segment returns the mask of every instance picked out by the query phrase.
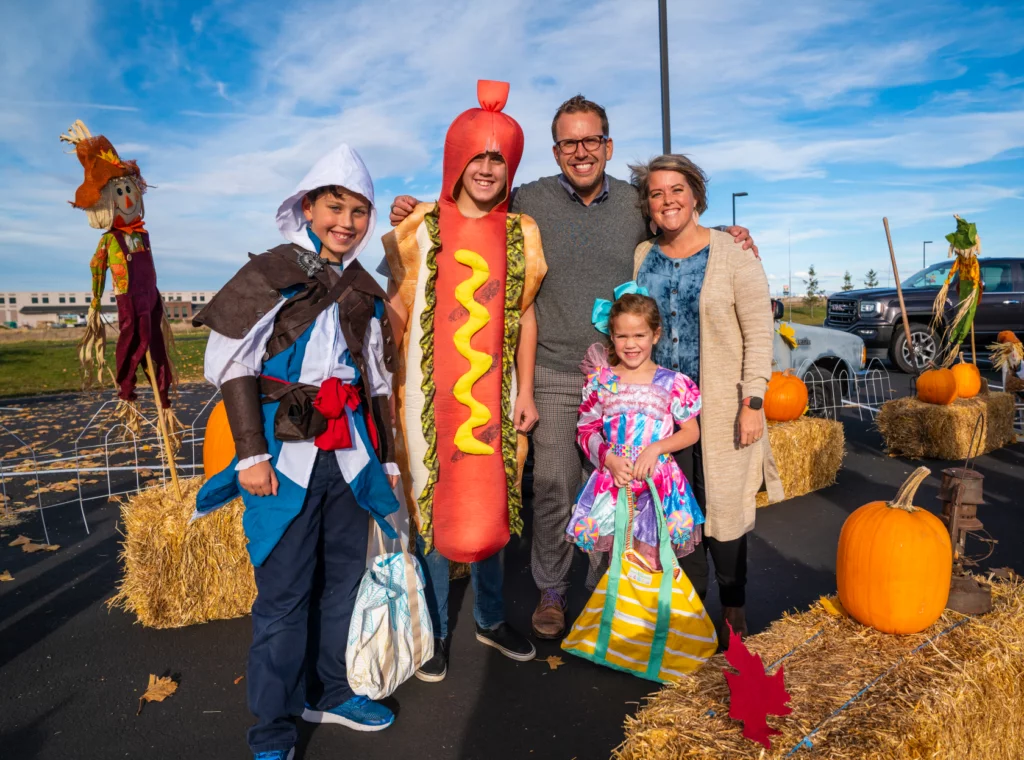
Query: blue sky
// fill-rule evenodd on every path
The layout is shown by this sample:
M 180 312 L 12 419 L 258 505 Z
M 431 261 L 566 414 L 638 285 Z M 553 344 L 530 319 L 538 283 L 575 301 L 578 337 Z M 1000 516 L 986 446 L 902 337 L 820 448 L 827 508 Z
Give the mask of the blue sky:
M 521 182 L 557 171 L 550 150 L 550 119 L 558 104 L 578 91 L 608 107 L 615 147 L 610 173 L 626 178 L 626 164 L 661 152 L 656 0 L 505 0 L 501 3 L 455 0 L 180 1 L 12 0 L 0 12 L 0 289 L 88 289 L 88 262 L 99 234 L 67 203 L 81 179 L 81 167 L 56 139 L 76 118 L 111 139 L 123 158 L 137 159 L 150 186 L 146 208 L 162 289 L 217 288 L 253 252 L 278 244 L 273 212 L 313 162 L 340 141 L 359 149 L 374 176 L 381 209 L 399 192 L 431 200 L 438 189 L 444 131 L 456 113 L 474 105 L 477 78 L 510 80 L 508 111 L 525 127 L 526 149 L 517 179 Z M 978 223 L 985 255 L 1024 256 L 1024 7 L 1021 3 L 911 2 L 771 3 L 736 0 L 700 3 L 669 0 L 673 149 L 689 154 L 711 176 L 708 224 L 729 223 L 731 192 L 749 192 L 737 201 L 737 220 L 752 230 L 775 290 L 788 280 L 790 243 L 794 288 L 812 263 L 829 291 L 838 288 L 847 269 L 859 285 L 869 267 L 886 279 L 888 256 L 881 218 L 888 215 L 903 276 L 920 268 L 922 240 L 931 240 L 929 263 L 946 256 L 943 235 L 954 228 L 954 211 Z M 372 267 L 382 250 L 375 240 L 363 255 Z

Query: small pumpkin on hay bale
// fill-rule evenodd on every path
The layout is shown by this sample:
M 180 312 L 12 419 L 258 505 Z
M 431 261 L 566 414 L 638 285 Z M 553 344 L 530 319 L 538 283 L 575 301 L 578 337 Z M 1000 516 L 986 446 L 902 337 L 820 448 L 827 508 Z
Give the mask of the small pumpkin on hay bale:
M 852 620 L 830 599 L 802 613 L 788 614 L 765 631 L 744 640 L 751 651 L 763 657 L 769 673 L 775 672 L 783 657 L 792 714 L 768 719 L 782 733 L 773 737 L 771 751 L 742 737 L 742 723 L 729 719 L 729 690 L 721 669 L 726 665 L 723 654 L 716 655 L 696 674 L 649 697 L 649 703 L 625 721 L 626 740 L 612 755 L 617 760 L 673 760 L 683 758 L 780 758 L 785 756 L 842 760 L 920 760 L 938 758 L 965 760 L 1019 760 L 1024 740 L 1024 581 L 1013 576 L 1007 580 L 992 579 L 993 612 L 977 619 L 947 610 L 932 627 L 916 635 L 896 636 L 877 632 Z
M 837 421 L 803 416 L 788 422 L 768 422 L 767 429 L 770 444 L 782 482 L 786 500 L 830 486 L 835 483 L 845 452 L 845 440 L 843 424 Z M 756 498 L 756 506 L 763 507 L 768 505 L 767 492 L 759 492 Z
M 142 625 L 155 628 L 173 628 L 248 615 L 256 595 L 256 586 L 241 519 L 244 508 L 240 498 L 195 523 L 189 522 L 194 510 L 195 497 L 204 479 L 197 477 L 181 481 L 182 500 L 178 501 L 169 489 L 159 487 L 140 492 L 120 502 L 124 538 L 121 555 L 124 576 L 117 593 L 107 604 L 135 614 Z
M 995 450 L 1015 441 L 1013 425 L 1014 403 L 1012 394 L 1001 392 L 984 393 L 969 399 L 958 399 L 947 405 L 940 405 L 909 397 L 900 398 L 884 402 L 874 422 L 884 438 L 889 456 L 921 457 L 946 460 L 962 460 L 971 455 L 978 456 Z M 971 446 L 979 413 L 982 417 L 980 450 Z

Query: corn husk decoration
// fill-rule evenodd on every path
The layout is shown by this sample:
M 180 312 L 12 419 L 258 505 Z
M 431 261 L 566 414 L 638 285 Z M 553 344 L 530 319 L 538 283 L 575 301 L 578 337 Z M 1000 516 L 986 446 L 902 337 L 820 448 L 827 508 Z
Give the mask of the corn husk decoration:
M 1019 369 L 1024 358 L 1024 345 L 1012 332 L 1008 334 L 1004 340 L 1004 333 L 1000 333 L 1000 340 L 988 346 L 993 370 L 1015 372 Z
M 957 222 L 957 230 L 945 236 L 949 244 L 949 256 L 957 258 L 933 304 L 933 326 L 938 328 L 942 321 L 948 291 L 954 276 L 959 275 L 959 301 L 953 316 L 945 332 L 945 337 L 951 349 L 942 364 L 947 367 L 954 363 L 958 352 L 956 348 L 970 335 L 983 288 L 978 257 L 981 251 L 981 243 L 975 225 L 955 215 Z

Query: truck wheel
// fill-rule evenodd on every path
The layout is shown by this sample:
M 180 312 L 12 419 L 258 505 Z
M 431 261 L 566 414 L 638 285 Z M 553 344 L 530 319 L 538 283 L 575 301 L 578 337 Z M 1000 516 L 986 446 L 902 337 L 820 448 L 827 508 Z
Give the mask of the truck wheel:
M 807 386 L 808 390 L 808 416 L 831 419 L 837 419 L 839 409 L 842 404 L 842 376 L 846 375 L 840 370 L 831 366 L 815 364 L 809 367 L 802 378 Z
M 910 329 L 912 342 L 917 351 L 917 360 L 922 367 L 926 367 L 938 357 L 939 347 L 939 341 L 935 333 L 929 325 L 921 323 L 910 323 Z M 904 328 L 901 324 L 895 332 L 890 349 L 890 360 L 903 372 L 909 374 L 916 374 L 912 362 Z

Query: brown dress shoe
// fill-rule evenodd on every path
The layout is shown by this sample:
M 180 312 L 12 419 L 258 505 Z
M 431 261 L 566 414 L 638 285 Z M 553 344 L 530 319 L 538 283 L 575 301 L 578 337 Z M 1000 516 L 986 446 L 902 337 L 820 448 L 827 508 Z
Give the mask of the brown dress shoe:
M 564 597 L 556 591 L 548 589 L 543 594 L 532 616 L 532 631 L 537 638 L 549 640 L 562 638 L 565 627 L 565 618 L 566 602 Z
M 723 607 L 723 619 L 718 632 L 720 649 L 724 650 L 728 648 L 728 644 L 730 639 L 729 632 L 729 628 L 726 623 L 730 624 L 732 629 L 741 640 L 747 637 L 748 631 L 745 616 L 745 607 Z

